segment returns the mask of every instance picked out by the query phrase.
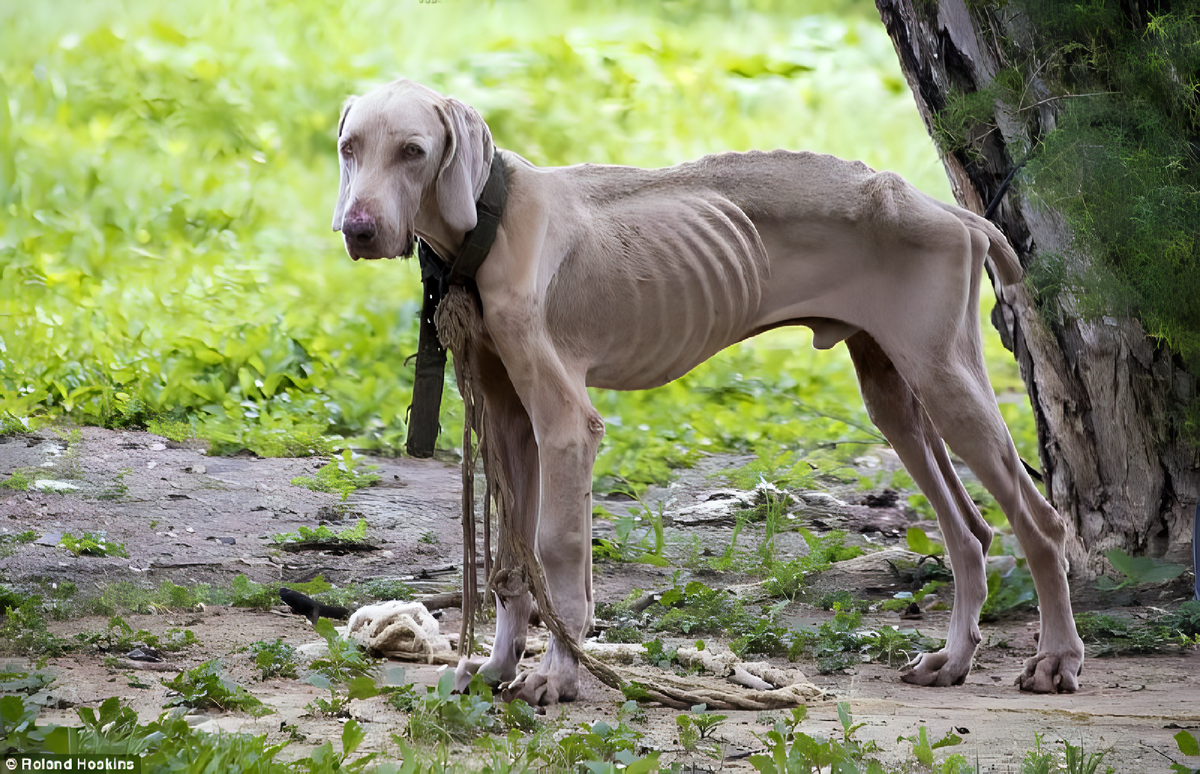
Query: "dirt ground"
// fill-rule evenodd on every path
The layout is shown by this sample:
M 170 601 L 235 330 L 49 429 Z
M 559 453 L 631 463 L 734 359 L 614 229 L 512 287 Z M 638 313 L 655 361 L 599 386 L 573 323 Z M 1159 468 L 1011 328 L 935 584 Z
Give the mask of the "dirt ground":
M 37 470 L 36 479 L 70 486 L 61 492 L 0 490 L 0 535 L 35 530 L 38 542 L 16 545 L 0 560 L 0 580 L 23 588 L 71 580 L 84 595 L 116 582 L 228 585 L 238 573 L 265 584 L 308 580 L 318 574 L 337 585 L 377 578 L 402 578 L 420 594 L 457 590 L 461 575 L 458 467 L 445 461 L 369 458 L 382 478 L 378 485 L 351 495 L 345 509 L 368 519 L 374 551 L 339 556 L 326 552 L 283 553 L 269 537 L 337 515 L 338 497 L 291 485 L 292 477 L 314 473 L 322 461 L 311 459 L 216 458 L 147 433 L 84 429 L 0 438 L 0 480 L 18 469 Z M 993 772 L 1019 772 L 1021 758 L 1041 734 L 1045 745 L 1064 740 L 1090 751 L 1109 750 L 1105 762 L 1119 772 L 1167 772 L 1170 764 L 1161 752 L 1197 767 L 1200 761 L 1181 759 L 1171 738 L 1180 728 L 1200 730 L 1200 653 L 1087 660 L 1078 694 L 1030 696 L 1012 686 L 1024 660 L 1035 649 L 1036 616 L 1031 614 L 983 626 L 984 642 L 965 686 L 927 690 L 902 683 L 895 668 L 868 662 L 845 674 L 820 676 L 811 662 L 797 664 L 829 697 L 809 704 L 804 732 L 829 736 L 839 729 L 835 702 L 849 702 L 862 739 L 876 740 L 892 761 L 907 757 L 909 746 L 896 740 L 926 726 L 933 741 L 955 728 L 965 741 L 953 750 Z M 237 713 L 196 715 L 196 726 L 270 734 L 273 741 L 284 741 L 283 725 L 293 726 L 306 739 L 287 748 L 293 756 L 341 734 L 338 720 L 309 717 L 304 706 L 325 693 L 298 680 L 257 681 L 249 657 L 234 651 L 261 639 L 299 645 L 317 640 L 307 620 L 283 611 L 257 612 L 212 605 L 200 612 L 125 616 L 131 626 L 161 635 L 174 626 L 192 629 L 201 644 L 170 657 L 167 672 L 145 671 L 129 660 L 107 668 L 103 654 L 76 653 L 48 661 L 57 679 L 43 721 L 76 723 L 75 708 L 121 695 L 148 720 L 159 715 L 168 695 L 160 680 L 219 656 L 233 679 L 278 712 L 258 719 Z M 732 525 L 710 474 L 740 461 L 713 457 L 650 497 L 663 503 L 669 552 L 677 557 L 727 547 Z M 849 528 L 856 542 L 895 547 L 908 523 L 903 511 L 882 501 L 808 493 L 801 516 L 812 529 Z M 771 719 L 752 712 L 731 712 L 716 736 L 727 743 L 725 761 L 695 759 L 701 770 L 750 771 L 745 754 L 764 749 L 757 736 L 769 731 Z M 616 602 L 631 591 L 670 588 L 674 569 L 608 561 L 596 563 L 596 599 Z M 364 749 L 378 749 L 405 725 L 404 717 L 379 698 L 352 702 L 352 713 L 368 731 Z M 549 710 L 579 722 L 613 718 L 621 696 L 587 675 L 581 701 Z M 676 710 L 649 707 L 645 743 L 664 752 L 663 761 L 689 760 L 676 739 Z M 56 546 L 62 533 L 102 532 L 127 548 L 128 558 L 76 556 Z M 1188 581 L 1143 593 L 1112 614 L 1137 617 L 1182 599 Z M 890 593 L 881 579 L 835 567 L 817 581 L 825 586 Z M 49 628 L 59 636 L 107 629 L 106 618 L 53 621 Z M 903 623 L 933 637 L 945 637 L 949 613 L 930 611 L 920 621 Z M 784 614 L 794 622 L 820 623 L 833 615 L 795 602 Z M 439 667 L 406 664 L 407 679 L 434 685 Z M 710 586 L 753 582 L 750 577 L 704 575 Z M 868 625 L 901 624 L 896 613 L 867 614 Z M 459 611 L 451 609 L 442 618 L 443 633 L 458 633 Z M 1079 588 L 1076 602 L 1079 609 L 1098 609 L 1100 600 Z M 781 551 L 804 551 L 802 539 L 785 532 Z M 862 464 L 895 465 L 884 451 Z M 598 498 L 609 510 L 619 511 L 627 502 Z M 596 522 L 597 536 L 611 530 L 610 522 Z M 753 534 L 738 543 L 753 546 Z

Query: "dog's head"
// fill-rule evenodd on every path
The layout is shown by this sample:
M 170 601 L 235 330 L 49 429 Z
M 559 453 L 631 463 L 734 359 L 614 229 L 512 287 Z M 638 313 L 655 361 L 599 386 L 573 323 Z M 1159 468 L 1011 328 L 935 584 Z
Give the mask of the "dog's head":
M 340 186 L 332 224 L 333 230 L 342 232 L 347 251 L 353 259 L 408 256 L 418 233 L 453 244 L 476 225 L 476 200 L 487 179 L 493 154 L 492 138 L 484 121 L 471 107 L 407 80 L 398 80 L 346 101 L 338 127 Z

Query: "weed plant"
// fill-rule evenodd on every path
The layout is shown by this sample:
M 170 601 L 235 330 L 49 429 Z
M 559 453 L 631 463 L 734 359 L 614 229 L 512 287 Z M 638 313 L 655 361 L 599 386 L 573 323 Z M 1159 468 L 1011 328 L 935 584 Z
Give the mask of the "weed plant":
M 162 684 L 174 694 L 164 706 L 173 707 L 178 706 L 196 709 L 215 708 L 223 711 L 238 710 L 257 716 L 272 714 L 275 710 L 267 706 L 243 688 L 222 675 L 222 663 L 220 659 L 213 659 L 184 672 Z
M 361 545 L 365 542 L 368 526 L 367 520 L 360 518 L 354 526 L 344 528 L 340 531 L 336 531 L 323 524 L 314 529 L 306 526 L 299 527 L 295 533 L 283 533 L 270 536 L 274 543 L 284 545 L 295 543 L 308 543 L 326 545 L 330 547 L 357 545 Z M 325 588 L 319 591 L 329 590 L 328 583 Z
M 19 533 L 11 534 L 0 534 L 0 558 L 11 556 L 16 550 L 17 546 L 35 542 L 38 538 L 38 533 L 32 530 L 26 530 Z M 0 610 L 3 610 L 3 600 L 0 598 Z
M 296 660 L 298 652 L 290 645 L 283 642 L 281 637 L 274 642 L 258 641 L 250 645 L 248 649 L 253 657 L 255 666 L 259 670 L 260 680 L 264 681 L 275 677 L 294 678 L 298 677 Z
M 301 486 L 314 491 L 340 494 L 342 502 L 346 500 L 353 491 L 373 485 L 380 480 L 380 475 L 369 472 L 378 466 L 370 466 L 364 471 L 358 471 L 351 450 L 345 449 L 339 458 L 335 458 L 318 470 L 316 477 L 304 476 L 295 477 L 291 481 L 292 485 Z
M 1103 553 L 1118 574 L 1117 578 L 1101 575 L 1096 580 L 1096 586 L 1102 591 L 1115 591 L 1126 588 L 1152 583 L 1162 583 L 1172 580 L 1180 575 L 1187 569 L 1184 565 L 1170 563 L 1148 556 L 1131 556 L 1121 549 L 1113 549 Z
M 996 621 L 1007 614 L 1030 610 L 1037 605 L 1037 595 L 1031 572 L 1022 558 L 1012 571 L 1005 575 L 995 570 L 989 572 L 987 576 L 988 593 L 981 611 L 981 621 Z
M 41 596 L 26 596 L 18 606 L 10 606 L 5 609 L 4 621 L 0 626 L 0 648 L 11 655 L 30 656 L 37 658 L 61 656 L 75 649 L 76 643 L 56 635 L 49 631 L 41 609 L 42 601 Z
M 639 706 L 629 700 L 618 708 L 616 725 L 603 721 L 566 726 L 560 721 L 538 720 L 532 710 L 519 701 L 503 709 L 488 701 L 485 686 L 476 694 L 455 695 L 430 688 L 426 690 L 431 725 L 391 736 L 395 751 L 357 755 L 366 734 L 359 722 L 348 718 L 338 739 L 323 743 L 306 756 L 284 760 L 280 753 L 290 744 L 267 745 L 267 735 L 209 734 L 193 730 L 177 712 L 165 713 L 150 723 L 140 723 L 136 712 L 113 696 L 96 708 L 77 708 L 78 726 L 38 724 L 41 706 L 20 695 L 0 696 L 0 754 L 52 752 L 124 754 L 141 756 L 142 771 L 234 771 L 262 774 L 373 772 L 380 774 L 557 771 L 625 772 L 629 774 L 691 770 L 678 761 L 668 766 L 660 762 L 660 753 L 643 747 Z M 841 772 L 845 774 L 907 774 L 916 770 L 941 774 L 969 774 L 977 770 L 960 755 L 951 754 L 939 761 L 936 757 L 962 741 L 954 733 L 932 742 L 923 725 L 914 736 L 897 738 L 897 743 L 909 745 L 909 757 L 893 768 L 879 762 L 879 745 L 855 738 L 858 728 L 846 703 L 837 706 L 841 730 L 829 739 L 799 730 L 808 712 L 802 706 L 775 720 L 772 729 L 761 738 L 766 752 L 750 756 L 754 770 L 768 774 Z M 1089 753 L 1066 742 L 1057 754 L 1038 737 L 1021 762 L 1024 774 L 1098 774 L 1105 752 Z M 717 749 L 721 717 L 697 707 L 676 724 L 694 732 L 698 750 L 707 753 Z M 1183 730 L 1175 738 L 1181 755 L 1195 755 L 1198 749 L 1195 737 Z M 469 748 L 458 747 L 453 761 L 448 743 L 433 740 L 451 738 L 451 730 L 472 741 Z M 1176 763 L 1170 770 L 1186 774 L 1189 769 Z
M 1200 644 L 1200 602 L 1194 600 L 1185 603 L 1176 611 L 1158 616 L 1147 621 L 1130 620 L 1095 612 L 1082 612 L 1075 615 L 1076 626 L 1090 656 L 1099 657 L 1144 654 L 1190 648 Z
M 171 628 L 162 638 L 144 629 L 135 630 L 121 616 L 114 616 L 109 620 L 107 630 L 76 634 L 74 638 L 81 646 L 90 648 L 103 653 L 113 652 L 122 653 L 129 651 L 139 644 L 152 648 L 176 652 L 199 644 L 199 640 L 190 629 Z
M 804 593 L 805 578 L 810 574 L 827 570 L 836 562 L 857 557 L 865 553 L 861 547 L 843 545 L 847 534 L 844 530 L 832 530 L 821 537 L 802 527 L 798 529 L 810 550 L 805 556 L 783 562 L 776 561 L 769 557 L 765 557 L 764 572 L 767 576 L 764 585 L 765 590 L 773 596 L 794 601 Z
M 25 471 L 19 469 L 12 472 L 8 478 L 0 482 L 0 489 L 7 489 L 17 491 L 27 491 L 33 486 L 34 480 L 32 476 Z
M 377 661 L 369 656 L 356 642 L 342 638 L 328 619 L 320 618 L 314 626 L 315 632 L 325 640 L 329 651 L 323 656 L 314 660 L 309 664 L 315 673 L 334 683 L 341 684 L 350 682 L 355 679 L 372 676 L 377 669 Z
M 63 533 L 59 546 L 66 549 L 76 556 L 83 555 L 101 557 L 110 556 L 129 557 L 124 544 L 108 540 L 103 533 L 83 532 L 78 538 L 70 533 Z

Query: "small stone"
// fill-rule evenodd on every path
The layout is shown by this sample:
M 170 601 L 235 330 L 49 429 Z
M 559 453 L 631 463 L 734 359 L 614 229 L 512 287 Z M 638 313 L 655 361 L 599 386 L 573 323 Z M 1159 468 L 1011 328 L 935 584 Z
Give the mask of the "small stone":
M 65 492 L 79 489 L 79 486 L 68 482 L 46 479 L 39 479 L 34 481 L 34 488 L 41 491 L 52 492 Z

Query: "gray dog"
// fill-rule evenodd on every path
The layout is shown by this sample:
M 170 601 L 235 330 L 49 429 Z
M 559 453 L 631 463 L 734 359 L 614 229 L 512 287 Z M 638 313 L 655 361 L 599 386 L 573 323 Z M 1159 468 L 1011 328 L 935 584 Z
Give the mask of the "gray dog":
M 545 572 L 550 598 L 570 634 L 582 640 L 592 626 L 591 541 L 591 470 L 605 427 L 585 388 L 646 389 L 668 383 L 729 345 L 782 325 L 808 325 L 821 350 L 846 341 L 869 413 L 937 512 L 955 576 L 954 604 L 946 647 L 911 661 L 902 679 L 919 685 L 952 685 L 964 682 L 981 636 L 977 620 L 987 594 L 985 560 L 993 535 L 955 474 L 945 443 L 967 463 L 1004 510 L 1025 552 L 1038 592 L 1042 620 L 1038 649 L 1016 681 L 1024 691 L 1076 691 L 1084 654 L 1071 611 L 1064 552 L 1065 524 L 1027 475 L 1000 414 L 984 367 L 978 309 L 982 268 L 989 257 L 1000 281 L 1011 285 L 1022 278 L 1018 260 L 998 228 L 964 209 L 937 202 L 895 175 L 824 155 L 780 151 L 719 154 L 661 170 L 595 165 L 543 169 L 494 146 L 487 126 L 473 108 L 403 79 L 347 101 L 339 126 L 340 189 L 333 222 L 353 259 L 408 256 L 418 235 L 444 259 L 453 259 L 476 222 L 476 204 L 494 164 L 504 164 L 509 199 L 493 246 L 475 277 L 484 326 L 472 349 L 483 375 L 485 431 L 497 448 L 516 505 L 508 523 L 534 548 Z M 499 601 L 495 646 L 489 658 L 464 660 L 456 671 L 461 688 L 476 670 L 493 684 L 511 681 L 505 695 L 538 706 L 577 697 L 579 664 L 569 648 L 554 638 L 536 671 L 517 675 L 532 601 L 527 592 Z

